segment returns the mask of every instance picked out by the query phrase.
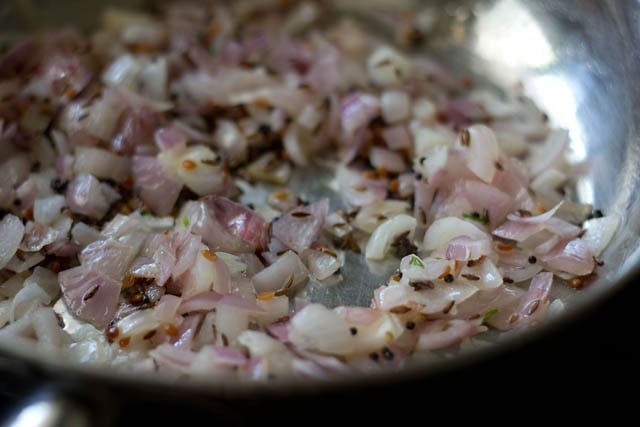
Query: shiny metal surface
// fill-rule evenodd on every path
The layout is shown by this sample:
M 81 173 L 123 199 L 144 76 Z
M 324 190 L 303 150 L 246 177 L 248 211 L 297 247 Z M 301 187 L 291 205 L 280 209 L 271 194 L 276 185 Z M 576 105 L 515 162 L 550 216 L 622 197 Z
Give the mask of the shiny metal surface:
M 640 176 L 640 146 L 638 126 L 640 122 L 640 58 L 637 48 L 640 42 L 640 4 L 633 1 L 614 1 L 577 0 L 569 1 L 484 0 L 472 1 L 429 2 L 427 6 L 439 11 L 438 31 L 429 35 L 427 48 L 445 63 L 469 72 L 492 85 L 504 87 L 520 82 L 531 96 L 548 114 L 553 124 L 570 130 L 572 155 L 574 161 L 586 161 L 591 166 L 588 173 L 576 186 L 578 200 L 590 203 L 608 213 L 617 213 L 622 219 L 621 228 L 603 257 L 605 264 L 590 287 L 571 296 L 567 312 L 563 316 L 525 334 L 509 336 L 491 348 L 471 351 L 454 359 L 415 363 L 395 378 L 408 377 L 416 373 L 422 374 L 473 362 L 475 357 L 508 350 L 512 346 L 561 326 L 563 322 L 573 321 L 621 287 L 627 285 L 636 277 L 640 264 L 640 221 L 640 203 L 636 189 Z M 76 24 L 83 28 L 90 28 L 102 3 L 96 0 L 38 1 L 11 0 L 0 5 L 0 32 L 13 38 L 17 32 L 46 25 Z M 347 282 L 352 285 L 310 290 L 312 297 L 332 305 L 350 303 L 368 304 L 372 290 L 380 283 L 361 266 L 355 263 L 352 271 L 346 270 Z M 62 373 L 84 379 L 88 376 L 104 380 L 135 383 L 163 383 L 159 378 L 133 378 L 72 366 L 56 360 L 44 362 L 30 355 L 20 354 L 23 359 L 35 359 L 43 370 Z M 248 388 L 242 384 L 201 384 L 196 387 L 200 392 L 233 394 L 246 392 Z M 313 193 L 318 191 L 319 180 L 313 179 L 296 184 Z M 384 35 L 385 23 L 371 22 L 369 17 L 363 17 Z M 385 372 L 368 377 L 368 381 L 390 379 Z M 304 384 L 290 384 L 300 388 L 317 386 L 313 381 Z M 342 10 L 353 4 L 334 0 Z M 424 8 L 425 2 L 402 1 L 403 5 L 413 3 Z M 265 385 L 256 390 L 276 392 L 272 387 Z M 121 1 L 130 6 L 141 2 Z M 336 381 L 359 381 L 355 378 Z
M 49 391 L 45 391 L 31 398 L 12 416 L 1 425 L 4 427 L 87 427 L 91 425 L 90 419 L 87 411 L 76 402 L 74 402 L 60 393 Z

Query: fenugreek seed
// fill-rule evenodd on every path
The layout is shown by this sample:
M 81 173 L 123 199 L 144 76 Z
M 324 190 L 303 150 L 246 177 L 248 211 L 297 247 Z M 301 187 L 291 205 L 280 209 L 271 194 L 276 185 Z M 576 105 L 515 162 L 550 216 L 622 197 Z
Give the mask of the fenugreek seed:
M 540 303 L 540 300 L 534 300 L 529 306 L 527 311 L 527 315 L 530 316 L 536 312 L 539 307 Z
M 465 129 L 461 131 L 460 136 L 460 140 L 462 145 L 466 147 L 469 147 L 470 145 L 471 139 L 469 131 L 466 129 Z
M 194 170 L 197 168 L 197 164 L 192 160 L 188 159 L 182 161 L 182 167 L 187 170 L 192 171 L 190 170 Z
M 294 212 L 290 214 L 292 215 L 290 216 L 297 218 L 305 218 L 310 216 L 312 215 L 306 212 Z
M 112 342 L 113 341 L 118 337 L 119 333 L 120 332 L 118 327 L 114 325 L 111 325 L 106 328 L 105 333 L 105 337 L 106 337 L 108 341 Z
M 582 278 L 578 277 L 575 277 L 571 279 L 568 282 L 570 286 L 577 289 L 582 287 L 584 283 Z

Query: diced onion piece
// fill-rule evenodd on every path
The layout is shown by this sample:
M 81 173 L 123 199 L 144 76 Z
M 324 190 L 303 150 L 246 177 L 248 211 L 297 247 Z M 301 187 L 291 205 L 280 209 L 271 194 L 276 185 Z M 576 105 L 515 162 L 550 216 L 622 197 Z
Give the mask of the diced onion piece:
M 308 304 L 291 319 L 291 328 L 289 334 L 289 338 L 292 343 L 300 348 L 319 351 L 325 353 L 339 355 L 346 355 L 352 353 L 355 347 L 355 342 L 349 330 L 349 326 L 336 312 L 318 304 Z M 322 324 L 322 328 L 317 326 Z
M 59 217 L 63 209 L 66 205 L 66 201 L 63 195 L 54 195 L 48 197 L 36 199 L 34 203 L 34 221 L 44 225 L 50 225 Z
M 128 158 L 121 156 L 115 155 L 108 151 L 100 148 L 90 147 L 78 147 L 76 150 L 76 156 L 74 164 L 74 170 L 76 174 L 90 174 L 101 179 L 110 179 L 116 182 L 121 183 L 125 181 L 130 174 L 130 162 Z
M 582 237 L 590 252 L 596 257 L 601 255 L 604 250 L 609 244 L 619 226 L 620 220 L 617 215 L 610 215 L 599 218 L 595 218 L 585 221 L 583 227 L 586 231 Z
M 404 214 L 400 214 L 388 219 L 378 226 L 371 236 L 365 250 L 365 255 L 367 259 L 376 260 L 380 260 L 384 258 L 394 240 L 400 236 L 405 236 L 410 242 L 413 238 L 417 222 L 414 217 Z
M 467 161 L 467 167 L 477 176 L 484 181 L 488 183 L 492 181 L 497 169 L 496 166 L 500 153 L 500 149 L 495 135 L 491 129 L 483 125 L 474 125 L 467 129 L 469 137 L 468 144 L 469 153 Z
M 411 111 L 411 105 L 409 97 L 406 92 L 399 91 L 393 90 L 395 91 L 387 91 L 383 93 L 380 100 L 382 115 L 386 123 L 392 124 L 395 123 L 400 122 L 409 118 Z
M 488 238 L 487 234 L 470 222 L 454 217 L 448 217 L 436 220 L 427 230 L 424 237 L 423 248 L 427 251 L 433 251 L 437 254 L 444 255 L 453 239 L 461 236 L 465 236 L 473 240 L 482 240 Z
M 411 74 L 411 64 L 407 58 L 391 47 L 383 46 L 376 49 L 369 57 L 367 61 L 367 72 L 372 81 L 377 84 L 384 87 L 397 85 L 403 82 Z
M 257 293 L 263 292 L 294 288 L 306 280 L 308 273 L 304 265 L 298 256 L 292 251 L 288 251 L 281 256 L 272 264 L 260 272 L 253 276 L 252 281 L 254 287 Z
M 0 223 L 0 244 L 0 269 L 4 268 L 9 262 L 15 254 L 22 240 L 25 230 L 25 228 L 21 220 L 16 216 L 9 214 L 4 217 Z

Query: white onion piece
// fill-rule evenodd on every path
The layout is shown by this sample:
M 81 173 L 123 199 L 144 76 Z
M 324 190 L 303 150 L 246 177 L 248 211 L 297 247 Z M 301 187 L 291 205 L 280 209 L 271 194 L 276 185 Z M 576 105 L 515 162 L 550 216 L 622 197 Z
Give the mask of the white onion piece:
M 491 129 L 483 125 L 474 125 L 468 128 L 469 140 L 467 163 L 467 167 L 477 176 L 484 181 L 488 183 L 492 181 L 497 169 L 496 166 L 500 153 L 500 149 L 495 135 Z
M 549 305 L 549 299 L 548 301 L 549 292 L 553 283 L 553 274 L 548 272 L 543 272 L 534 276 L 527 291 L 521 298 L 514 310 L 514 314 L 511 318 L 511 327 L 517 326 L 520 327 L 536 323 L 542 320 Z
M 92 324 L 98 328 L 104 328 L 114 317 L 121 288 L 121 283 L 92 270 L 80 266 L 72 269 L 63 271 L 59 275 L 60 284 L 65 302 L 73 313 L 78 317 Z
M 380 108 L 379 100 L 374 96 L 369 94 L 365 94 L 357 92 L 349 96 L 342 101 L 341 110 L 341 120 L 342 128 L 347 138 L 351 138 L 360 130 L 367 125 L 374 118 L 379 114 Z
M 434 350 L 448 347 L 487 329 L 476 321 L 470 321 L 459 319 L 441 320 L 435 322 L 429 323 L 420 331 L 420 335 L 417 343 L 416 348 L 420 350 Z
M 544 213 L 536 216 L 523 217 L 512 214 L 507 215 L 508 220 L 497 228 L 493 230 L 492 234 L 502 238 L 518 241 L 523 241 L 544 228 L 546 222 L 555 214 L 562 204 L 564 202 L 560 202 L 558 205 Z
M 465 301 L 474 295 L 478 290 L 477 286 L 466 283 L 458 282 L 449 285 L 441 282 L 430 285 L 425 285 L 425 288 L 417 292 L 413 287 L 406 284 L 396 284 L 376 289 L 374 295 L 375 307 L 381 309 L 389 311 L 399 307 L 407 307 L 415 309 L 422 313 L 435 315 L 450 314 L 456 314 L 456 305 Z M 418 280 L 411 282 L 420 287 L 422 281 Z
M 483 256 L 489 255 L 492 251 L 491 239 L 487 236 L 479 239 L 474 239 L 464 235 L 451 239 L 446 250 L 445 257 L 448 259 L 453 259 L 458 261 L 475 260 Z
M 157 129 L 154 133 L 154 140 L 158 148 L 162 151 L 168 150 L 186 145 L 187 141 L 187 137 L 180 127 L 173 125 L 171 126 Z
M 26 285 L 17 293 L 12 302 L 10 312 L 10 321 L 13 322 L 22 317 L 39 306 L 48 304 L 51 300 L 44 290 L 35 283 L 31 283 Z
M 178 284 L 183 297 L 188 297 L 212 290 L 213 280 L 217 275 L 216 270 L 215 256 L 206 245 L 201 244 L 199 248 L 193 264 L 188 270 L 179 277 Z
M 378 179 L 369 179 L 364 177 L 356 171 L 345 167 L 340 167 L 337 172 L 337 178 L 340 191 L 344 201 L 351 206 L 365 206 L 373 203 L 382 201 L 386 198 L 387 192 L 387 184 L 386 180 Z
M 157 101 L 163 101 L 167 99 L 168 78 L 169 78 L 168 62 L 166 58 L 161 57 L 144 66 L 139 76 L 139 81 L 142 87 L 142 93 Z
M 289 316 L 289 298 L 285 294 L 280 296 L 275 296 L 271 298 L 262 300 L 257 300 L 257 305 L 263 309 L 264 313 L 257 314 L 255 318 L 260 325 L 267 326 L 273 323 L 281 320 Z
M 408 240 L 412 242 L 417 222 L 414 217 L 404 214 L 399 214 L 385 221 L 377 227 L 371 236 L 367 244 L 365 251 L 365 258 L 373 260 L 383 260 L 395 239 L 405 234 Z
M 116 323 L 121 337 L 130 337 L 132 341 L 141 340 L 146 333 L 156 329 L 163 324 L 172 323 L 176 315 L 181 299 L 172 295 L 164 295 L 158 304 L 153 308 L 136 311 Z
M 283 86 L 272 86 L 262 88 L 249 92 L 234 94 L 230 96 L 229 101 L 231 105 L 246 104 L 250 104 L 256 102 L 264 103 L 265 102 L 274 107 L 282 109 L 292 116 L 296 116 L 299 112 L 303 110 L 305 106 L 311 103 L 313 99 L 308 92 L 300 89 Z
M 385 127 L 382 131 L 382 137 L 389 148 L 396 151 L 406 149 L 410 149 L 412 146 L 412 138 L 405 126 L 398 125 L 398 126 Z
M 386 123 L 392 124 L 408 119 L 411 113 L 411 102 L 407 93 L 395 90 L 393 91 L 387 91 L 382 94 L 380 101 L 383 119 L 384 119 Z
M 18 255 L 18 253 L 13 257 L 5 267 L 8 270 L 12 271 L 16 273 L 21 273 L 29 270 L 44 260 L 45 256 L 40 252 L 33 252 L 29 253 L 23 254 Z
M 554 131 L 542 145 L 532 147 L 532 152 L 530 156 L 526 161 L 532 176 L 536 176 L 548 169 L 553 167 L 562 161 L 569 143 L 569 135 L 567 130 L 559 129 Z
M 91 175 L 87 174 L 82 174 L 75 177 L 71 183 L 69 183 L 66 194 L 66 198 L 67 204 L 72 211 L 96 219 L 101 219 L 108 211 L 110 204 L 105 195 L 99 181 Z
M 25 228 L 21 220 L 16 216 L 9 214 L 4 217 L 0 223 L 0 236 L 3 236 L 0 240 L 0 269 L 4 268 L 15 254 L 22 240 L 25 230 Z
M 183 314 L 198 311 L 205 311 L 209 312 L 213 310 L 217 307 L 218 303 L 224 296 L 214 291 L 206 291 L 187 298 L 184 298 L 178 310 L 178 314 Z
M 209 148 L 203 145 L 196 145 L 189 147 L 183 147 L 179 146 L 175 148 L 161 152 L 158 157 L 160 161 L 166 169 L 172 171 L 179 180 L 193 191 L 200 195 L 215 194 L 220 192 L 223 188 L 226 181 L 226 174 L 220 161 L 220 157 Z
M 138 90 L 138 78 L 143 68 L 143 62 L 129 54 L 126 54 L 119 57 L 106 68 L 102 76 L 102 80 L 106 85 L 126 88 L 130 90 Z
M 177 372 L 183 374 L 187 374 L 195 358 L 195 353 L 177 348 L 167 342 L 159 345 L 148 353 L 158 365 L 161 369 Z
M 488 235 L 475 225 L 467 221 L 454 217 L 449 217 L 436 220 L 427 230 L 424 237 L 423 246 L 424 250 L 429 251 L 433 251 L 437 254 L 444 255 L 448 248 L 450 243 L 453 239 L 461 236 L 465 236 L 473 240 L 483 240 L 488 239 Z
M 296 253 L 292 251 L 288 251 L 281 256 L 272 264 L 252 277 L 252 281 L 254 288 L 258 293 L 296 287 L 305 281 L 308 275 L 308 271 Z
M 326 279 L 338 271 L 344 264 L 344 255 L 342 254 L 328 253 L 325 251 L 314 249 L 306 249 L 301 255 L 301 256 L 314 279 L 322 281 Z
M 378 350 L 386 346 L 393 344 L 405 331 L 405 326 L 399 317 L 393 313 L 383 312 L 372 322 L 365 324 L 360 324 L 357 328 L 357 334 L 353 337 L 355 342 L 354 347 L 354 352 L 363 353 L 367 353 Z
M 71 230 L 71 238 L 74 242 L 83 247 L 100 239 L 100 232 L 94 228 L 88 225 L 83 222 L 76 222 Z
M 216 131 L 214 135 L 215 142 L 218 149 L 227 161 L 232 166 L 242 163 L 247 159 L 249 145 L 246 136 L 242 133 L 240 131 L 235 123 L 229 120 L 218 120 L 216 123 Z
M 225 342 L 234 343 L 239 335 L 244 331 L 248 329 L 249 321 L 249 312 L 244 310 L 239 310 L 237 307 L 220 303 L 216 310 L 216 325 L 218 332 L 218 343 L 223 346 Z
M 251 163 L 244 169 L 247 177 L 254 180 L 281 185 L 285 184 L 288 182 L 292 172 L 292 168 L 290 163 L 281 161 L 273 152 L 267 152 Z
M 55 312 L 49 307 L 38 307 L 31 315 L 31 319 L 35 335 L 39 345 L 44 346 L 45 350 L 50 350 L 53 348 L 60 348 L 63 341 L 63 333 L 61 328 L 58 323 L 58 319 Z
M 391 47 L 383 46 L 376 49 L 369 57 L 367 61 L 367 71 L 370 78 L 377 84 L 384 87 L 397 85 L 403 82 L 411 74 L 411 64 L 407 58 Z
M 352 353 L 355 347 L 355 342 L 349 330 L 349 326 L 336 312 L 318 304 L 309 304 L 297 313 L 291 320 L 289 335 L 289 339 L 295 346 L 303 349 L 320 351 L 324 353 L 340 355 L 346 355 Z M 322 328 L 317 326 L 322 324 Z
M 616 215 L 608 215 L 600 218 L 596 218 L 585 221 L 583 227 L 586 231 L 582 238 L 591 253 L 597 257 L 601 255 L 604 250 L 609 244 L 619 226 L 620 218 Z
M 488 290 L 500 287 L 503 283 L 503 278 L 501 272 L 491 260 L 488 256 L 476 262 L 471 266 L 467 264 L 463 266 L 456 280 L 466 281 L 466 283 L 476 286 L 482 290 Z
M 304 128 L 309 131 L 314 131 L 320 124 L 323 118 L 320 110 L 317 106 L 313 104 L 309 104 L 301 111 L 297 118 L 297 123 Z
M 410 207 L 407 202 L 396 200 L 384 200 L 386 201 L 376 202 L 360 209 L 352 222 L 355 227 L 367 233 L 371 233 L 384 221 L 396 215 L 408 213 Z
M 568 178 L 566 175 L 557 169 L 553 168 L 550 168 L 545 170 L 534 178 L 531 182 L 530 186 L 532 190 L 538 193 L 553 191 L 561 186 Z
M 554 247 L 551 251 L 545 254 L 540 257 L 547 268 L 557 271 L 560 271 L 580 276 L 590 274 L 593 270 L 595 266 L 594 255 L 590 252 L 588 244 L 582 239 L 578 238 L 567 242 L 561 242 Z
M 4 282 L 0 284 L 0 296 L 6 298 L 10 299 L 14 297 L 22 288 L 25 280 L 29 275 L 28 273 L 19 273 L 12 276 Z
M 289 159 L 298 167 L 304 167 L 308 166 L 309 162 L 308 158 L 312 149 L 310 145 L 310 136 L 309 131 L 299 126 L 291 125 L 285 132 L 283 140 L 283 144 Z
M 394 173 L 400 173 L 406 170 L 406 165 L 404 159 L 400 154 L 393 151 L 378 147 L 372 147 L 369 154 L 370 162 L 376 169 Z
M 171 212 L 182 188 L 182 183 L 177 180 L 161 162 L 158 158 L 147 156 L 134 156 L 132 160 L 132 169 L 135 187 L 140 192 L 140 196 L 144 203 L 157 215 L 165 215 Z
M 235 253 L 241 253 L 254 252 L 267 246 L 268 232 L 268 225 L 260 215 L 243 205 L 223 197 L 213 196 L 207 196 L 196 202 L 188 202 L 183 205 L 180 216 L 182 218 L 186 217 L 193 228 L 193 232 L 201 235 L 204 242 L 213 250 Z
M 238 343 L 248 349 L 251 357 L 262 357 L 267 361 L 269 371 L 275 375 L 285 375 L 291 372 L 292 368 L 291 364 L 293 357 L 291 353 L 283 343 L 272 338 L 263 332 L 247 330 L 241 333 L 238 337 Z
M 189 233 L 187 238 L 179 248 L 177 252 L 177 260 L 172 273 L 172 276 L 174 280 L 179 277 L 193 265 L 200 250 L 202 241 L 201 236 Z
M 117 281 L 122 280 L 136 256 L 145 239 L 144 235 L 133 235 L 128 240 L 117 240 L 112 238 L 96 241 L 86 246 L 80 254 L 79 258 L 83 266 L 95 269 L 102 274 Z
M 92 147 L 77 147 L 74 165 L 74 170 L 75 174 L 90 174 L 101 179 L 110 179 L 116 182 L 121 183 L 125 181 L 130 174 L 130 160 L 125 157 L 116 155 L 104 149 Z
M 325 198 L 306 206 L 298 206 L 272 222 L 271 227 L 271 231 L 272 235 L 288 247 L 300 253 L 317 241 L 323 228 L 324 222 L 329 210 L 329 200 Z
M 43 198 L 35 199 L 33 210 L 34 210 L 34 221 L 41 224 L 48 225 L 52 224 L 57 218 L 61 214 L 62 210 L 66 205 L 66 201 L 63 195 L 54 195 Z
M 119 120 L 125 108 L 119 97 L 115 92 L 109 90 L 104 92 L 103 96 L 92 104 L 89 109 L 89 115 L 82 123 L 82 128 L 92 136 L 100 139 L 104 141 L 110 141 L 114 135 Z

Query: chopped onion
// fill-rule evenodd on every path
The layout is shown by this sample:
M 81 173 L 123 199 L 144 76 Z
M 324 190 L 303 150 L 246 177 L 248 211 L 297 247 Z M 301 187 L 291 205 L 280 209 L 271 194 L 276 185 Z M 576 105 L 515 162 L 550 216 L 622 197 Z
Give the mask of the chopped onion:
M 10 214 L 5 216 L 0 222 L 0 235 L 3 239 L 0 239 L 0 269 L 4 268 L 15 254 L 22 240 L 25 230 L 25 228 L 21 220 L 15 216 Z
M 286 290 L 296 287 L 305 281 L 308 275 L 307 270 L 298 256 L 293 251 L 288 251 L 281 256 L 272 264 L 252 277 L 252 281 L 254 288 L 258 293 L 271 291 Z
M 586 231 L 582 238 L 588 248 L 590 253 L 597 257 L 601 255 L 604 250 L 609 244 L 619 226 L 620 220 L 618 216 L 614 215 L 610 215 L 600 218 L 595 218 L 584 222 L 583 226 Z
M 271 231 L 273 236 L 290 248 L 300 253 L 317 240 L 323 227 L 325 219 L 329 209 L 329 203 L 328 199 L 324 199 L 306 206 L 300 206 L 291 210 L 274 221 L 271 226 Z
M 390 248 L 395 239 L 402 236 L 412 242 L 417 222 L 414 217 L 404 214 L 399 214 L 385 221 L 377 227 L 371 236 L 367 244 L 365 252 L 365 258 L 373 260 L 379 260 L 383 259 Z

